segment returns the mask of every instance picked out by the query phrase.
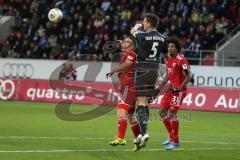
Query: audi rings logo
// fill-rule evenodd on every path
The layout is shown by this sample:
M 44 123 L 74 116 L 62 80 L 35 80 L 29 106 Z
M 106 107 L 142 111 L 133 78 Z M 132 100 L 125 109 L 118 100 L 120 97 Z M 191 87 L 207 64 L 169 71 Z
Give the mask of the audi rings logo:
M 34 70 L 32 65 L 30 64 L 26 64 L 18 63 L 20 64 L 14 63 L 7 63 L 3 65 L 2 73 L 4 77 L 9 78 L 21 78 L 25 79 L 30 78 L 32 77 L 33 73 Z
M 14 93 L 15 89 L 15 86 L 13 81 L 11 80 L 4 80 L 0 79 L 0 99 L 2 100 L 6 100 L 12 97 Z

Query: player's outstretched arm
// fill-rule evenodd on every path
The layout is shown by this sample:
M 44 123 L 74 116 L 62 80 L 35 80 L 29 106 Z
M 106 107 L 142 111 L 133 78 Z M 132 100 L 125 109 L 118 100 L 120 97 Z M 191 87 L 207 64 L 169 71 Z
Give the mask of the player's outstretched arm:
M 113 74 L 117 72 L 123 71 L 129 68 L 132 64 L 132 62 L 127 60 L 127 61 L 124 62 L 119 65 L 119 66 L 112 69 L 111 72 L 107 73 L 106 76 L 108 78 L 112 77 Z

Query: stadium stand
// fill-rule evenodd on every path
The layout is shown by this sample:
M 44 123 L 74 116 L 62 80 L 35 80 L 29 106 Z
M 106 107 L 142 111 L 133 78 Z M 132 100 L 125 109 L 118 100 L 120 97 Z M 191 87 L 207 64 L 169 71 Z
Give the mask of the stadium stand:
M 110 0 L 64 0 L 51 1 L 45 0 L 0 0 L 1 7 L 8 9 L 2 11 L 3 15 L 15 16 L 16 20 L 15 26 L 12 28 L 12 32 L 7 39 L 1 40 L 0 57 L 15 58 L 53 59 L 76 59 L 79 55 L 84 54 L 94 55 L 94 60 L 110 61 L 111 55 L 104 52 L 102 48 L 105 42 L 120 39 L 129 33 L 129 29 L 142 17 L 144 13 L 151 12 L 158 13 L 160 20 L 159 31 L 164 34 L 181 38 L 185 51 L 186 57 L 195 58 L 199 58 L 199 50 L 210 50 L 215 49 L 216 43 L 220 40 L 238 24 L 240 24 L 240 1 L 236 0 L 150 0 L 143 1 L 139 0 Z M 64 12 L 64 19 L 60 24 L 54 25 L 49 22 L 47 16 L 47 12 L 56 5 Z M 212 62 L 205 61 L 206 64 L 212 64 Z

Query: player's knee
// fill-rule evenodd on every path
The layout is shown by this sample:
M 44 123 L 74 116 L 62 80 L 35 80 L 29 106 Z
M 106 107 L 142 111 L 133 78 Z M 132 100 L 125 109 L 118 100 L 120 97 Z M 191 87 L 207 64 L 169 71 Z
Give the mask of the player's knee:
M 168 113 L 163 112 L 159 113 L 159 114 L 162 119 L 166 117 L 168 115 L 166 114 Z
M 146 106 L 148 101 L 147 97 L 137 97 L 137 106 L 141 106 L 139 105 L 143 106 Z
M 177 113 L 172 111 L 169 112 L 169 117 L 172 119 L 176 119 L 177 117 Z
M 161 108 L 160 110 L 159 108 L 159 115 L 162 119 L 166 117 L 167 115 L 167 111 L 165 109 Z
M 128 116 L 125 114 L 121 114 L 118 116 L 118 120 L 121 120 L 119 119 L 124 120 L 128 120 Z
M 121 110 L 118 111 L 118 119 L 123 119 L 128 120 L 128 114 L 126 110 L 121 109 Z
M 129 118 L 129 124 L 132 126 L 136 125 L 138 122 L 136 116 L 132 115 L 130 115 Z

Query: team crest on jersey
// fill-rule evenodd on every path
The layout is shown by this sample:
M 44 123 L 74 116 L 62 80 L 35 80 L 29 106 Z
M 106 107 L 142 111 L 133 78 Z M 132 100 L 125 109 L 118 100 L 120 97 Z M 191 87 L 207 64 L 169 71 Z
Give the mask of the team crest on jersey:
M 183 58 L 181 55 L 177 55 L 177 59 L 182 60 Z
M 174 69 L 176 65 L 176 63 L 173 63 L 172 66 Z
M 132 60 L 133 60 L 133 57 L 132 56 L 128 56 L 127 59 Z

